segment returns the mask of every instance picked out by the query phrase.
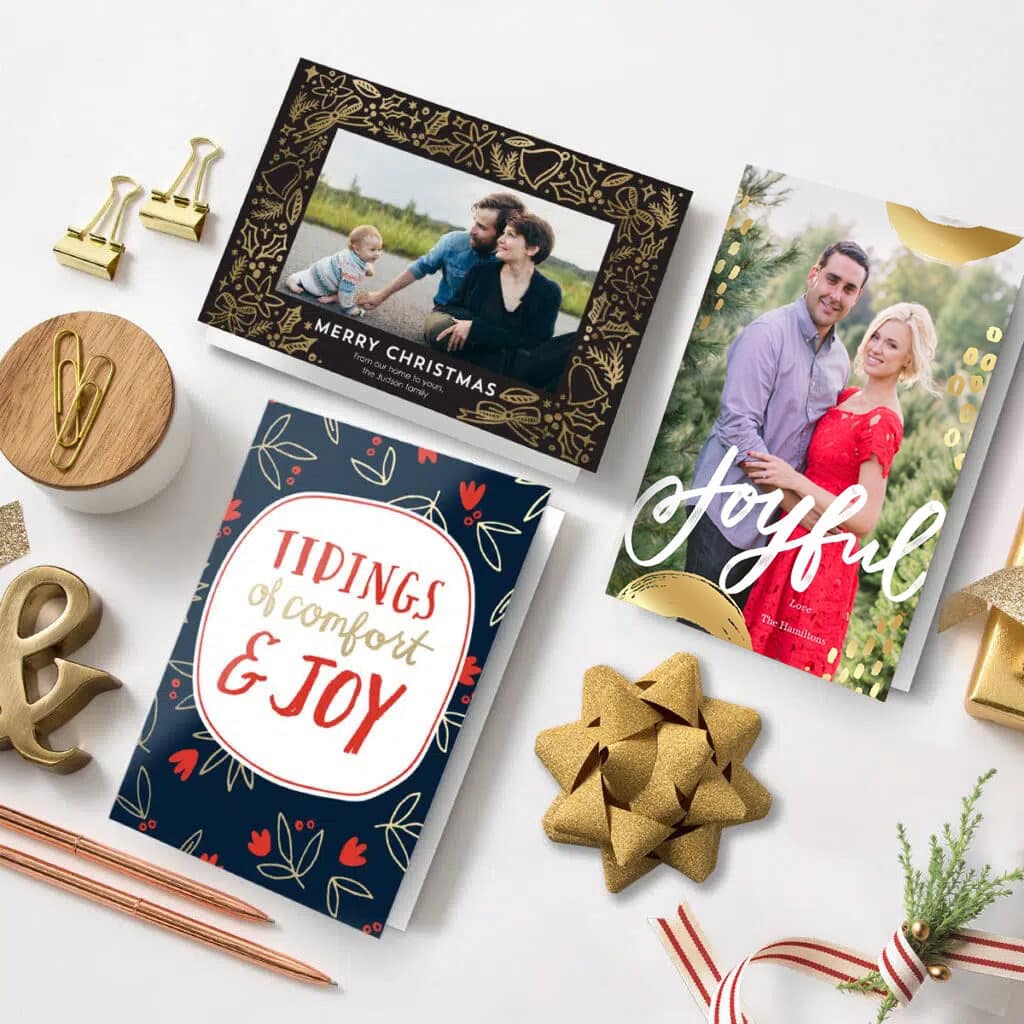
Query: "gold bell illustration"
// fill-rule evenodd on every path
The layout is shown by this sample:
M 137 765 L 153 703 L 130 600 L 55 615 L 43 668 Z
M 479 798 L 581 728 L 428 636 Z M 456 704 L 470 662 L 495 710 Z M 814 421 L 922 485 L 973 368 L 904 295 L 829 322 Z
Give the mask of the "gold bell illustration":
M 140 217 L 146 227 L 193 241 L 199 242 L 210 206 L 200 201 L 201 191 L 210 163 L 223 154 L 222 149 L 208 138 L 195 137 L 190 140 L 190 155 L 177 177 L 166 191 L 153 190 L 150 198 L 140 211 Z M 176 193 L 197 165 L 198 171 L 192 199 Z M 202 147 L 211 147 L 200 159 L 199 152 Z
M 125 246 L 116 240 L 124 212 L 129 202 L 143 190 L 131 177 L 121 175 L 110 178 L 111 190 L 101 207 L 83 229 L 68 227 L 65 235 L 52 247 L 60 264 L 109 280 L 113 280 Z M 113 222 L 108 236 L 95 233 L 94 230 L 109 214 L 113 216 Z M 122 192 L 120 188 L 124 183 L 132 186 L 130 190 Z

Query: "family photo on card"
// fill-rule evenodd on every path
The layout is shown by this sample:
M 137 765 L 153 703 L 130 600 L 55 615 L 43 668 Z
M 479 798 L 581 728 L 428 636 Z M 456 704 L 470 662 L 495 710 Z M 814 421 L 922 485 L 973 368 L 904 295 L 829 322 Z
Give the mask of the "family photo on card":
M 883 698 L 898 660 L 999 350 L 1024 265 L 1012 237 L 992 231 L 978 248 L 978 230 L 934 223 L 915 211 L 833 190 L 771 171 L 747 167 L 734 206 L 609 589 L 620 596 L 652 567 L 706 580 L 731 600 L 739 643 L 794 668 Z
M 493 446 L 564 476 L 598 468 L 691 196 L 689 190 L 464 113 L 304 60 L 297 67 L 200 315 L 214 344 L 365 402 L 381 395 L 395 411 L 415 407 L 417 420 L 475 436 L 496 438 Z
M 359 137 L 347 131 L 337 132 L 283 268 L 278 286 L 326 309 L 359 320 L 366 330 L 385 331 L 424 346 L 427 353 L 451 354 L 461 361 L 551 392 L 557 386 L 577 340 L 581 320 L 611 235 L 610 224 L 509 189 L 496 190 L 492 182 Z

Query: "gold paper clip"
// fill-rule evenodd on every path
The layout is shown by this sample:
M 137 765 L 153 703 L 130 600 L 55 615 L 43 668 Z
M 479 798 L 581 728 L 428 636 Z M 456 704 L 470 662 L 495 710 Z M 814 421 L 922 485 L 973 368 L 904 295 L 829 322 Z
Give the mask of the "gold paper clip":
M 146 227 L 197 242 L 200 238 L 209 210 L 209 205 L 200 201 L 201 190 L 210 163 L 222 154 L 223 150 L 209 139 L 202 137 L 195 137 L 190 140 L 191 151 L 187 161 L 177 177 L 166 191 L 153 190 L 150 198 L 140 211 L 140 217 Z M 198 160 L 198 173 L 192 199 L 175 193 L 190 174 Z M 198 155 L 199 147 L 205 145 L 214 147 L 200 159 Z
M 65 235 L 53 247 L 58 263 L 109 280 L 113 280 L 122 254 L 126 247 L 116 239 L 126 205 L 143 190 L 132 178 L 122 175 L 111 177 L 111 191 L 100 209 L 83 229 L 69 227 Z M 113 224 L 108 237 L 93 233 L 93 229 L 113 210 Z M 132 190 L 119 195 L 119 185 L 125 183 L 132 185 Z
M 115 363 L 105 355 L 94 355 L 89 360 L 77 383 L 75 392 L 66 415 L 57 430 L 49 459 L 54 468 L 62 472 L 70 470 L 75 464 L 96 420 L 115 373 Z M 60 392 L 60 385 L 55 380 L 55 401 Z M 96 373 L 103 374 L 102 379 L 96 379 Z M 82 403 L 86 403 L 84 413 Z
M 62 434 L 64 411 L 64 369 L 69 366 L 72 372 L 73 392 L 79 389 L 82 360 L 82 346 L 80 336 L 72 329 L 63 329 L 54 334 L 53 345 L 53 410 L 54 436 L 59 440 Z M 66 338 L 74 338 L 71 357 L 62 355 L 62 341 Z M 75 438 L 80 431 L 77 406 L 75 412 Z

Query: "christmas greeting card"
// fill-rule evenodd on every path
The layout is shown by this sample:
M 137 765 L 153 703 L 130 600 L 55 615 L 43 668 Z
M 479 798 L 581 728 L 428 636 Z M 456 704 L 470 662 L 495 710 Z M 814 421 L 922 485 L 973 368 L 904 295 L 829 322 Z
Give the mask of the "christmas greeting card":
M 455 794 L 447 787 L 439 821 L 426 817 L 464 725 L 474 743 L 481 723 L 474 720 L 474 696 L 481 691 L 485 714 L 534 587 L 552 538 L 542 527 L 548 493 L 545 487 L 272 402 L 260 424 L 111 813 L 112 818 L 354 926 L 379 935 L 412 863 L 419 887 L 426 866 L 413 855 L 426 821 L 431 830 L 429 857 Z M 400 927 L 407 919 L 416 892 L 404 892 Z M 453 771 L 460 779 L 469 758 L 462 756 Z
M 883 699 L 890 688 L 909 688 L 972 491 L 1019 353 L 1019 340 L 1006 331 L 1024 269 L 1024 247 L 1017 235 L 930 217 L 906 205 L 869 199 L 755 167 L 746 167 L 608 588 L 620 598 L 693 625 L 796 669 Z
M 214 344 L 407 418 L 565 477 L 597 469 L 688 204 L 689 190 L 341 71 L 301 60 L 291 81 L 200 315 Z

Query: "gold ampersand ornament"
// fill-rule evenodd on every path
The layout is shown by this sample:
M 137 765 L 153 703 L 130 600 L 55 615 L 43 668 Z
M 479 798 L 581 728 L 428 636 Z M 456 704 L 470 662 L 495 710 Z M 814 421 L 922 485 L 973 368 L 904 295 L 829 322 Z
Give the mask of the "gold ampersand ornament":
M 120 683 L 104 671 L 66 660 L 65 656 L 80 648 L 95 632 L 101 617 L 100 605 L 81 578 L 56 566 L 37 566 L 14 578 L 0 599 L 0 749 L 14 748 L 26 760 L 63 773 L 75 771 L 89 761 L 89 754 L 77 747 L 56 751 L 47 744 L 47 734 L 65 724 L 101 692 L 120 687 Z M 35 631 L 38 614 L 47 601 L 63 596 L 66 605 L 55 621 Z M 40 697 L 35 673 L 52 661 L 57 671 L 56 683 Z
M 703 696 L 696 657 L 679 652 L 634 684 L 606 665 L 591 668 L 584 674 L 582 715 L 579 721 L 546 730 L 536 737 L 536 753 L 563 789 L 542 819 L 546 834 L 554 841 L 600 848 L 608 890 L 618 892 L 662 862 L 701 882 L 715 869 L 722 828 L 761 819 L 770 811 L 771 795 L 742 764 L 760 733 L 760 716 L 751 709 Z

